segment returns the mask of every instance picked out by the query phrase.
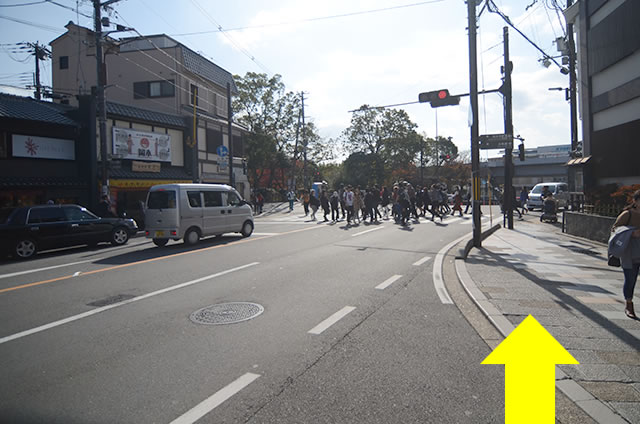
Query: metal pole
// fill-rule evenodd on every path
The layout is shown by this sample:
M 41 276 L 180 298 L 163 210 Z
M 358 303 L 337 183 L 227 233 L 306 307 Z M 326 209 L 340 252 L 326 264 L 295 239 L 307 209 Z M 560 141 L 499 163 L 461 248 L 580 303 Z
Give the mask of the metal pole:
M 307 143 L 305 123 L 304 102 L 304 91 L 301 94 L 301 100 L 302 128 L 302 133 L 303 155 L 303 188 L 308 189 L 310 185 L 309 184 L 307 174 Z
M 232 110 L 231 91 L 231 87 L 230 83 L 227 83 L 227 97 L 228 125 L 229 157 L 229 183 L 233 188 L 235 184 L 233 169 L 233 146 L 232 123 Z
M 97 104 L 96 102 L 99 127 L 101 165 L 102 194 L 108 194 L 108 172 L 107 149 L 106 122 L 106 104 L 105 91 L 104 70 L 102 40 L 101 13 L 101 5 L 99 0 L 93 0 L 94 10 L 94 23 L 96 50 L 97 74 Z
M 512 65 L 509 58 L 509 42 L 508 27 L 503 27 L 504 49 L 504 70 L 505 74 L 504 81 L 504 111 L 505 115 L 504 120 L 505 133 L 513 135 L 512 108 L 512 81 L 511 79 Z M 505 148 L 505 177 L 504 204 L 507 220 L 508 228 L 513 230 L 513 186 L 512 188 L 513 180 L 512 170 L 513 164 L 513 148 Z
M 34 45 L 35 63 L 36 92 L 35 95 L 37 100 L 41 100 L 41 95 L 40 72 L 39 68 L 40 52 L 40 47 L 37 43 Z
M 571 150 L 574 151 L 577 149 L 578 140 L 577 127 L 577 110 L 576 87 L 576 56 L 574 36 L 573 23 L 568 23 L 567 26 L 568 45 L 569 53 L 569 77 L 570 79 L 569 88 L 571 135 Z M 573 4 L 572 0 L 567 0 L 567 8 Z
M 476 11 L 476 0 L 467 0 L 468 14 L 469 48 L 470 99 L 470 103 L 472 116 L 471 135 L 472 178 L 473 192 L 473 241 L 474 247 L 481 248 L 480 197 L 480 188 L 479 149 L 478 140 L 479 136 L 478 117 L 478 94 L 477 71 Z

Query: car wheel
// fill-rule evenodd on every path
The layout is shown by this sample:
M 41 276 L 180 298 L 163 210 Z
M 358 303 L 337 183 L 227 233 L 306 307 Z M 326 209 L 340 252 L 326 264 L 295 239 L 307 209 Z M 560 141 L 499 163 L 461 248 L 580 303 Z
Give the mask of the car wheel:
M 15 256 L 19 259 L 28 259 L 33 257 L 37 252 L 37 244 L 32 240 L 27 238 L 25 239 L 21 239 L 16 242 L 14 249 Z
M 168 242 L 168 239 L 153 238 L 153 242 L 156 246 L 161 247 L 165 246 Z
M 241 232 L 242 236 L 245 237 L 249 237 L 252 233 L 254 228 L 252 223 L 250 222 L 252 221 L 246 221 L 243 225 Z
M 185 244 L 190 245 L 194 245 L 199 241 L 200 237 L 200 236 L 197 230 L 193 229 L 189 229 L 186 233 L 184 237 L 184 240 Z
M 127 243 L 129 238 L 129 234 L 127 230 L 123 227 L 117 227 L 119 228 L 114 229 L 112 233 L 111 240 L 111 244 L 115 246 L 118 246 L 123 245 Z

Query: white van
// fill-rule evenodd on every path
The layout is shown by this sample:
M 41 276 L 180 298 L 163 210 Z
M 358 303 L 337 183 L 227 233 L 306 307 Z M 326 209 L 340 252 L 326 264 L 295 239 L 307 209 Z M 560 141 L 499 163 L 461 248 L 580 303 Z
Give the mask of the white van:
M 554 199 L 556 200 L 558 209 L 562 208 L 566 209 L 569 202 L 569 195 L 568 186 L 566 183 L 556 182 L 550 182 L 548 183 L 540 183 L 534 186 L 532 190 L 529 192 L 529 196 L 527 208 L 531 210 L 538 207 L 541 211 L 543 207 L 543 202 L 542 195 L 545 185 L 553 195 Z
M 170 239 L 175 240 L 184 239 L 185 244 L 194 245 L 200 238 L 213 235 L 217 236 L 232 232 L 241 233 L 244 238 L 252 234 L 254 225 L 251 207 L 232 186 L 218 184 L 168 184 L 152 186 L 148 193 L 145 212 L 145 236 L 152 239 L 157 246 L 165 246 Z

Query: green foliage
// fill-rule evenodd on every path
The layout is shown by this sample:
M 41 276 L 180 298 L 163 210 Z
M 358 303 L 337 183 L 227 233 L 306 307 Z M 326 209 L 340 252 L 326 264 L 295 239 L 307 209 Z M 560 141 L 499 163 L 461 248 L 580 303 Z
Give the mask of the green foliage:
M 384 180 L 385 173 L 383 159 L 377 154 L 361 152 L 357 152 L 352 154 L 344 161 L 344 174 L 345 182 L 351 185 L 364 187 L 375 184 L 381 184 Z

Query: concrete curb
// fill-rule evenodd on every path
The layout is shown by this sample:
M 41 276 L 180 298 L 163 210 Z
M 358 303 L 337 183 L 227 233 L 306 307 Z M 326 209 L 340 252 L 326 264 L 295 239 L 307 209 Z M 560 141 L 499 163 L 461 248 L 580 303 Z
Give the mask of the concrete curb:
M 573 402 L 595 421 L 600 424 L 628 424 L 628 421 L 618 415 L 605 404 L 593 396 L 556 366 L 556 387 L 560 390 Z M 467 293 L 482 312 L 492 323 L 497 330 L 506 338 L 515 328 L 511 322 L 490 302 L 484 294 L 477 286 L 469 274 L 465 264 L 465 259 L 471 249 L 471 247 L 462 258 L 455 257 L 455 270 L 459 281 Z M 495 227 L 487 231 L 487 236 L 498 230 Z M 460 250 L 465 253 L 466 248 Z

